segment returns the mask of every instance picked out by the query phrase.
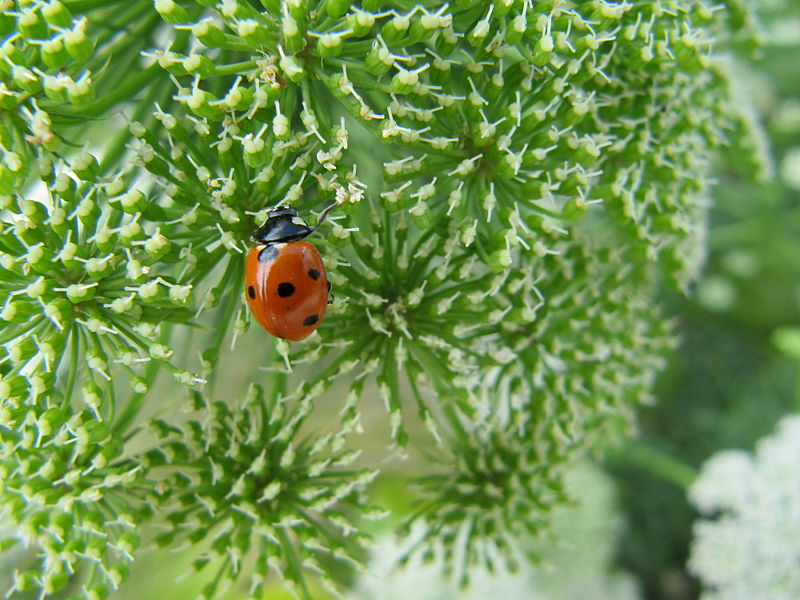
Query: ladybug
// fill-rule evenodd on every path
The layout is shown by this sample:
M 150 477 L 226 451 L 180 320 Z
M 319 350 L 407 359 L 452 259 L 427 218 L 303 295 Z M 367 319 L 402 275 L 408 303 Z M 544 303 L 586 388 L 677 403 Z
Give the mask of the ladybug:
M 295 341 L 303 340 L 318 327 L 325 314 L 331 285 L 329 281 L 319 252 L 313 244 L 303 240 L 321 226 L 334 204 L 323 212 L 316 227 L 309 227 L 298 215 L 294 208 L 286 207 L 270 211 L 266 222 L 251 235 L 256 244 L 248 252 L 245 265 L 245 297 L 253 316 L 266 331 L 279 338 Z

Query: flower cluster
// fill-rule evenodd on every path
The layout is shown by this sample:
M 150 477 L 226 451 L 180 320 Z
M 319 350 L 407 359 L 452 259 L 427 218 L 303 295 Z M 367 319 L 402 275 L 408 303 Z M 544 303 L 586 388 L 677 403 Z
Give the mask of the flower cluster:
M 722 600 L 757 596 L 766 599 L 792 598 L 800 594 L 800 578 L 796 566 L 800 553 L 800 502 L 796 491 L 800 488 L 800 478 L 796 467 L 800 454 L 800 416 L 790 415 L 781 420 L 775 433 L 759 442 L 755 454 L 734 450 L 719 452 L 704 464 L 698 478 L 689 491 L 689 499 L 705 517 L 695 523 L 689 567 L 704 585 L 703 600 Z
M 530 238 L 519 231 L 514 218 L 520 214 L 547 214 L 569 221 L 581 218 L 592 204 L 602 204 L 607 214 L 622 227 L 639 253 L 660 263 L 681 282 L 694 273 L 700 263 L 698 244 L 702 235 L 708 148 L 729 142 L 723 131 L 741 116 L 725 102 L 725 73 L 712 57 L 710 26 L 720 11 L 694 1 L 672 11 L 657 1 L 630 3 L 592 2 L 579 9 L 562 1 L 534 5 L 527 1 L 429 10 L 421 6 L 376 11 L 333 1 L 316 10 L 302 2 L 284 4 L 280 10 L 260 12 L 238 2 L 222 2 L 216 13 L 196 19 L 190 28 L 199 45 L 170 46 L 153 54 L 163 68 L 187 81 L 177 98 L 196 117 L 233 120 L 233 130 L 217 141 L 228 146 L 237 137 L 251 166 L 266 167 L 259 177 L 274 177 L 273 156 L 281 156 L 295 129 L 311 145 L 296 154 L 309 157 L 317 141 L 325 141 L 333 115 L 313 108 L 327 102 L 336 104 L 380 140 L 387 151 L 381 192 L 390 210 L 407 210 L 419 220 L 430 223 L 441 213 L 474 220 L 481 230 L 492 233 L 491 252 L 529 246 Z M 194 17 L 173 2 L 157 3 L 163 18 L 182 31 Z M 200 48 L 231 57 L 227 64 L 209 60 Z M 258 118 L 244 127 L 236 114 Z M 219 78 L 234 79 L 215 94 Z
M 193 395 L 198 418 L 177 426 L 156 419 L 149 426 L 160 442 L 139 458 L 144 468 L 155 475 L 165 469 L 158 488 L 168 530 L 156 537 L 158 545 L 171 546 L 186 541 L 199 542 L 198 532 L 211 538 L 209 549 L 192 564 L 197 571 L 210 564 L 218 569 L 218 574 L 203 590 L 203 598 L 210 598 L 252 569 L 248 598 L 263 599 L 265 580 L 273 570 L 293 593 L 307 599 L 312 597 L 304 573 L 320 574 L 323 585 L 335 592 L 343 567 L 359 567 L 369 538 L 359 531 L 359 520 L 381 516 L 381 511 L 370 509 L 365 489 L 377 471 L 351 468 L 361 451 L 346 448 L 347 437 L 358 425 L 357 414 L 349 412 L 338 430 L 314 437 L 302 428 L 314 405 L 308 396 L 284 397 L 252 385 L 241 403 L 208 402 L 199 394 Z
M 14 429 L 0 428 L 0 502 L 3 506 L 4 520 L 18 527 L 19 538 L 3 540 L 6 549 L 21 540 L 26 549 L 35 550 L 35 561 L 24 569 L 15 571 L 9 595 L 37 592 L 39 597 L 46 597 L 59 592 L 69 585 L 79 567 L 87 567 L 81 587 L 86 598 L 104 598 L 125 580 L 129 571 L 128 564 L 140 543 L 140 527 L 152 516 L 145 499 L 150 491 L 140 464 L 126 456 L 122 437 L 89 410 L 71 412 L 55 404 L 39 414 L 29 406 L 13 408 L 7 405 L 2 408 L 6 421 L 12 419 L 23 423 Z
M 82 399 L 100 420 L 102 411 L 112 421 L 116 410 L 111 375 L 125 373 L 135 394 L 144 394 L 149 386 L 142 373 L 153 360 L 170 366 L 177 378 L 190 384 L 195 377 L 169 363 L 173 353 L 161 332 L 162 324 L 188 320 L 193 286 L 182 277 L 165 272 L 162 265 L 179 261 L 183 251 L 158 231 L 141 225 L 140 211 L 158 211 L 151 198 L 139 190 L 130 190 L 131 177 L 121 173 L 102 179 L 97 176 L 97 162 L 92 154 L 82 153 L 68 164 L 45 165 L 40 173 L 47 197 L 39 200 L 6 197 L 5 214 L 9 221 L 0 244 L 3 300 L 0 318 L 4 321 L 3 338 L 7 359 L 2 372 L 2 400 L 15 405 L 44 406 L 57 399 L 70 401 L 75 386 L 83 386 Z M 54 375 L 62 362 L 70 374 L 59 387 Z M 14 427 L 14 421 L 2 423 Z
M 743 137 L 742 118 L 733 108 L 725 70 L 710 42 L 743 44 L 749 13 L 737 2 L 711 7 L 705 1 L 499 0 L 489 3 L 263 0 L 131 3 L 122 7 L 97 0 L 0 0 L 0 320 L 0 407 L 7 506 L 45 556 L 17 587 L 53 591 L 47 572 L 64 579 L 85 555 L 103 565 L 89 571 L 84 596 L 94 600 L 110 592 L 99 576 L 116 568 L 95 553 L 66 550 L 53 543 L 90 543 L 99 523 L 109 523 L 107 559 L 128 558 L 133 546 L 110 514 L 144 497 L 139 484 L 154 482 L 170 527 L 160 543 L 211 543 L 198 568 L 219 556 L 223 565 L 208 599 L 241 574 L 247 554 L 256 556 L 255 598 L 270 567 L 301 594 L 309 595 L 301 562 L 331 584 L 343 579 L 336 562 L 358 559 L 363 535 L 349 516 L 363 509 L 370 471 L 350 470 L 342 445 L 371 389 L 386 406 L 393 443 L 433 443 L 445 463 L 424 490 L 425 545 L 444 544 L 449 566 L 457 567 L 455 530 L 486 513 L 466 537 L 469 564 L 488 560 L 483 543 L 511 559 L 512 537 L 545 530 L 549 506 L 563 501 L 558 468 L 610 423 L 626 423 L 645 394 L 669 339 L 669 329 L 645 299 L 657 263 L 676 285 L 685 285 L 701 261 L 708 160 L 715 146 Z M 270 373 L 239 407 L 212 400 L 224 357 L 251 325 L 241 289 L 247 239 L 273 206 L 295 206 L 312 226 L 331 203 L 337 208 L 317 237 L 337 297 L 317 333 L 301 344 L 267 343 Z M 198 417 L 187 425 L 172 415 L 151 423 L 156 440 L 139 437 L 134 455 L 120 442 L 139 432 L 157 375 L 165 370 L 182 386 L 202 384 L 192 397 Z M 323 394 L 343 406 L 341 429 L 317 440 L 296 438 L 316 399 Z M 51 533 L 59 510 L 70 517 L 74 534 Z M 24 484 L 32 474 L 46 482 L 46 498 Z M 93 511 L 82 508 L 87 498 L 102 498 Z M 406 416 L 415 405 L 422 428 Z
M 565 471 L 564 488 L 571 497 L 591 497 L 593 501 L 561 506 L 553 512 L 553 536 L 536 541 L 534 546 L 547 547 L 547 564 L 538 565 L 522 564 L 518 572 L 473 570 L 469 588 L 458 585 L 458 581 L 444 581 L 441 577 L 442 556 L 436 552 L 423 556 L 417 555 L 409 559 L 405 554 L 409 546 L 414 544 L 424 529 L 418 526 L 412 528 L 407 539 L 383 539 L 367 571 L 359 579 L 349 600 L 371 600 L 378 597 L 387 600 L 398 600 L 415 596 L 423 589 L 430 599 L 483 600 L 497 595 L 510 600 L 571 600 L 588 595 L 599 600 L 638 600 L 642 598 L 636 581 L 630 573 L 613 568 L 616 549 L 623 523 L 616 511 L 614 484 L 601 470 L 579 462 Z M 558 539 L 558 549 L 554 549 L 553 538 Z M 397 568 L 407 560 L 404 570 Z M 523 549 L 530 552 L 530 545 Z
M 1 0 L 0 5 L 0 111 L 3 125 L 0 129 L 0 194 L 11 194 L 23 189 L 37 173 L 40 160 L 46 165 L 63 151 L 65 144 L 80 146 L 89 124 L 96 118 L 129 99 L 144 88 L 158 82 L 159 74 L 155 68 L 137 70 L 140 51 L 154 43 L 158 22 L 144 5 L 130 6 L 121 12 L 94 1 L 74 15 L 70 7 L 73 3 L 56 0 Z M 101 172 L 109 171 L 121 157 L 129 133 L 123 130 L 114 136 L 102 161 Z M 123 27 L 132 23 L 130 35 L 114 35 L 114 27 Z M 109 56 L 113 57 L 115 68 L 108 68 Z M 142 110 L 149 111 L 148 103 L 142 103 Z M 104 24 L 108 19 L 113 25 L 109 28 Z
M 634 406 L 647 400 L 652 375 L 658 371 L 671 338 L 668 325 L 646 301 L 637 300 L 629 282 L 630 272 L 612 267 L 620 262 L 614 251 L 588 251 L 586 245 L 573 244 L 557 255 L 548 255 L 501 286 L 496 297 L 501 300 L 520 288 L 527 305 L 538 301 L 534 323 L 509 321 L 502 324 L 510 343 L 505 347 L 488 347 L 491 354 L 508 357 L 497 366 L 485 368 L 483 380 L 468 404 L 448 420 L 451 433 L 441 471 L 421 478 L 423 503 L 412 519 L 423 519 L 429 527 L 416 550 L 429 555 L 438 548 L 448 569 L 467 582 L 472 568 L 483 565 L 494 571 L 499 558 L 514 563 L 515 540 L 548 532 L 548 512 L 567 501 L 561 481 L 562 467 L 590 437 L 612 433 L 615 427 L 627 427 Z M 521 312 L 519 307 L 508 305 L 505 310 Z

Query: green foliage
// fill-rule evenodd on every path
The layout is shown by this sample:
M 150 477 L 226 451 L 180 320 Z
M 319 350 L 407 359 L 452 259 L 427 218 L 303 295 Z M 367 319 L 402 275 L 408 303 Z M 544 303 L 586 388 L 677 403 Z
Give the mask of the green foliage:
M 0 287 L 3 355 L 0 365 L 2 503 L 38 557 L 15 576 L 12 593 L 48 595 L 65 586 L 73 596 L 99 600 L 120 584 L 139 541 L 129 527 L 168 526 L 157 543 L 211 548 L 194 565 L 225 555 L 219 574 L 202 594 L 211 599 L 247 569 L 254 572 L 251 596 L 259 596 L 269 567 L 302 597 L 312 597 L 303 570 L 318 572 L 326 585 L 343 587 L 349 576 L 338 564 L 362 561 L 365 535 L 357 518 L 369 503 L 366 488 L 377 462 L 352 470 L 344 435 L 358 428 L 364 403 L 383 402 L 393 450 L 424 449 L 422 507 L 409 517 L 425 525 L 423 555 L 442 545 L 450 569 L 494 562 L 481 548 L 509 549 L 523 536 L 548 530 L 550 508 L 566 501 L 559 470 L 592 441 L 628 427 L 671 343 L 670 328 L 648 297 L 660 273 L 678 289 L 690 283 L 702 261 L 709 162 L 718 146 L 733 142 L 754 165 L 762 155 L 733 96 L 721 51 L 751 46 L 754 34 L 749 12 L 736 2 L 511 0 L 450 5 L 293 0 L 126 3 L 94 0 L 0 0 L 0 211 Z M 258 340 L 268 350 L 249 390 L 222 388 L 224 358 L 240 350 L 251 320 L 242 301 L 243 254 L 250 234 L 274 205 L 292 205 L 308 216 L 334 200 L 338 210 L 318 237 L 337 299 L 317 333 L 301 344 Z M 300 430 L 320 399 L 342 411 L 338 430 L 313 440 Z M 470 528 L 465 553 L 456 552 L 456 532 L 467 516 L 486 525 Z M 187 422 L 173 410 L 187 393 L 194 418 Z

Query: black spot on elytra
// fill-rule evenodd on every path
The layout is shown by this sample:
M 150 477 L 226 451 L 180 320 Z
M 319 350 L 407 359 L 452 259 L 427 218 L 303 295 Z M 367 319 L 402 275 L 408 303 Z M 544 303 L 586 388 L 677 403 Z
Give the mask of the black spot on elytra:
M 295 291 L 295 286 L 291 283 L 287 282 L 283 282 L 278 285 L 277 291 L 279 296 L 283 298 L 289 297 L 293 295 Z
M 248 286 L 247 292 L 249 297 L 254 300 L 256 296 L 254 287 L 252 286 Z
M 270 262 L 276 258 L 279 253 L 278 249 L 271 245 L 268 245 L 259 253 L 258 258 L 259 262 L 265 263 Z
M 303 324 L 305 326 L 311 326 L 318 322 L 319 318 L 319 314 L 314 314 L 309 316 L 308 316 L 304 319 Z
M 310 277 L 314 280 L 318 280 L 320 276 L 320 272 L 315 269 L 311 269 L 307 271 L 309 276 Z

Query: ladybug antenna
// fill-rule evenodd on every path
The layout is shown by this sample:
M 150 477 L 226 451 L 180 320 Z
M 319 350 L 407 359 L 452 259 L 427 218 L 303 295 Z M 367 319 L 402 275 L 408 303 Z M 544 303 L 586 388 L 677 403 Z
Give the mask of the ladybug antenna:
M 320 215 L 318 222 L 314 227 L 310 228 L 309 234 L 314 232 L 322 226 L 327 219 L 328 215 L 337 207 L 339 206 L 340 202 L 334 202 L 334 203 L 325 208 Z

